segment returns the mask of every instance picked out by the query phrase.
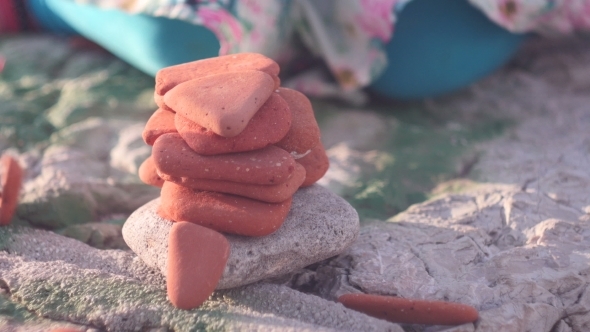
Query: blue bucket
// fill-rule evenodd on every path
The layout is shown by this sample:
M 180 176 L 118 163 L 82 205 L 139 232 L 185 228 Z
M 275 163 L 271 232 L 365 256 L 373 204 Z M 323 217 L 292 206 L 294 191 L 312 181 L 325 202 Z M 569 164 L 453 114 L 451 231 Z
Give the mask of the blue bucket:
M 147 74 L 154 75 L 159 69 L 176 64 L 217 56 L 219 51 L 220 44 L 213 33 L 205 27 L 194 25 L 183 21 L 145 15 L 132 15 L 116 10 L 104 10 L 95 6 L 76 3 L 69 0 L 28 0 L 29 8 L 42 26 L 55 33 L 68 34 L 80 34 L 97 43 L 114 54 Z
M 489 74 L 503 65 L 512 57 L 527 36 L 523 34 L 512 34 L 491 21 L 481 12 L 464 0 L 415 0 L 410 2 L 399 14 L 392 40 L 385 46 L 388 59 L 388 66 L 385 72 L 369 87 L 379 94 L 390 98 L 403 99 L 416 99 L 440 95 L 457 90 Z

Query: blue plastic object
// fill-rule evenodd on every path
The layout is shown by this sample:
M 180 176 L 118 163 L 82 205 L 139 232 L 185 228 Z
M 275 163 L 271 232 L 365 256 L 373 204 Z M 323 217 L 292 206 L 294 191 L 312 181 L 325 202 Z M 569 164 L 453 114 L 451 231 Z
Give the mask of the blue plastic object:
M 100 45 L 125 61 L 148 74 L 153 75 L 160 69 L 168 66 L 210 57 L 218 55 L 220 45 L 214 34 L 206 28 L 182 21 L 144 15 L 132 15 L 116 10 L 104 10 L 91 5 L 80 4 L 70 0 L 28 0 L 29 8 L 42 26 L 51 31 L 64 34 L 80 34 Z
M 504 64 L 515 52 L 527 36 L 512 34 L 492 22 L 481 12 L 472 6 L 465 0 L 413 0 L 399 14 L 392 40 L 386 46 L 388 61 L 388 66 L 384 73 L 370 86 L 373 90 L 386 97 L 401 99 L 415 99 L 439 95 L 459 89 L 487 75 Z

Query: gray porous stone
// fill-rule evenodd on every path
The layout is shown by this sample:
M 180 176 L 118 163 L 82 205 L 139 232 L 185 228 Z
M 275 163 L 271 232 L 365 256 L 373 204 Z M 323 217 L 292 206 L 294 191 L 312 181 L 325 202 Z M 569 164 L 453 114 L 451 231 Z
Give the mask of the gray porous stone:
M 293 198 L 292 207 L 283 225 L 274 233 L 263 237 L 250 237 L 226 235 L 231 247 L 230 254 L 223 276 L 218 285 L 218 290 L 235 287 L 272 277 L 277 277 L 292 272 L 309 265 L 339 254 L 356 239 L 359 228 L 358 214 L 344 199 L 317 185 L 297 190 Z M 173 223 L 157 215 L 156 210 L 159 204 L 159 198 L 148 203 L 133 213 L 124 224 L 123 237 L 130 248 L 148 265 L 157 268 L 165 275 L 166 269 L 169 230 Z
M 376 319 L 346 308 L 340 304 L 312 295 L 303 293 L 278 283 L 262 282 L 223 291 L 216 291 L 211 298 L 200 307 L 192 310 L 181 310 L 172 306 L 167 299 L 164 277 L 156 270 L 148 266 L 131 251 L 97 249 L 75 240 L 51 232 L 25 227 L 8 226 L 0 228 L 0 332 L 46 332 L 59 327 L 75 327 L 83 331 L 107 331 L 111 332 L 128 331 L 261 331 L 265 332 L 294 331 L 380 331 L 403 332 L 399 325 Z

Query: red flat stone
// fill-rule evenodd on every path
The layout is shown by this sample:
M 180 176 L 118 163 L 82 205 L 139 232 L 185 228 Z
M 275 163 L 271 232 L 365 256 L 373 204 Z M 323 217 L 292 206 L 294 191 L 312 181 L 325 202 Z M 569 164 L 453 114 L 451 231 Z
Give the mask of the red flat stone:
M 157 106 L 162 109 L 167 111 L 174 112 L 172 109 L 167 106 L 164 102 L 164 96 L 162 95 L 158 95 L 155 91 L 154 94 L 154 100 Z
M 177 85 L 190 80 L 215 74 L 242 71 L 254 70 L 264 72 L 272 77 L 275 90 L 281 85 L 278 76 L 280 69 L 277 63 L 271 59 L 263 55 L 255 53 L 241 53 L 210 58 L 168 67 L 161 69 L 156 75 L 155 82 L 156 80 L 155 89 L 156 94 L 163 95 Z
M 138 173 L 140 179 L 146 184 L 161 188 L 164 182 L 164 180 L 158 175 L 152 156 L 150 156 L 143 162 L 139 168 Z
M 212 230 L 194 224 L 182 222 L 172 224 L 169 235 L 167 265 L 167 292 L 170 302 L 177 308 L 188 310 L 199 306 L 208 299 L 215 289 L 224 271 L 230 252 L 230 246 L 226 238 L 221 234 Z
M 270 234 L 277 230 L 283 223 L 289 211 L 291 204 L 291 199 L 281 203 L 267 203 L 238 196 L 214 192 L 198 191 L 169 182 L 164 182 L 161 193 L 161 204 L 157 212 L 163 218 L 174 221 L 186 221 L 226 233 L 248 236 L 262 236 Z
M 177 132 L 174 121 L 174 113 L 160 108 L 154 112 L 146 124 L 142 136 L 147 145 L 153 145 L 156 139 L 160 136 L 167 133 L 173 133 Z
M 12 157 L 8 155 L 3 155 L 0 159 L 0 166 L 2 170 L 0 181 L 1 185 L 0 208 L 0 225 L 8 225 L 13 217 L 16 208 L 18 204 L 18 199 L 20 190 L 22 183 L 23 172 L 22 169 L 16 160 Z
M 197 179 L 207 179 L 266 185 L 274 185 L 286 182 L 293 175 L 295 168 L 295 161 L 288 152 L 274 146 L 269 146 L 263 149 L 253 151 L 230 154 L 203 156 L 196 153 L 189 147 L 179 134 L 164 134 L 157 139 L 152 150 L 152 155 L 159 174 L 178 177 L 185 177 Z
M 293 195 L 301 185 L 305 179 L 305 168 L 299 164 L 296 164 L 294 175 L 284 183 L 276 185 L 258 185 L 238 183 L 236 182 L 211 180 L 183 178 L 162 175 L 163 180 L 175 183 L 182 186 L 201 191 L 208 191 L 224 193 L 245 197 L 265 202 L 274 203 L 284 202 L 293 196 Z
M 413 324 L 442 325 L 459 325 L 476 321 L 478 318 L 478 312 L 474 307 L 467 305 L 458 303 L 439 301 L 431 301 L 399 298 L 399 297 L 364 294 L 346 294 L 339 297 L 338 301 L 348 308 L 361 312 L 374 317 L 396 323 Z
M 306 172 L 306 178 L 300 187 L 305 187 L 310 186 L 316 182 L 325 175 L 329 167 L 329 160 L 324 149 L 323 144 L 319 143 L 316 147 L 313 148 L 309 154 L 302 158 L 296 160 L 296 162 L 300 164 L 305 168 Z
M 280 88 L 278 93 L 287 103 L 292 113 L 292 124 L 290 130 L 282 140 L 275 145 L 295 155 L 300 155 L 304 154 L 315 147 L 320 141 L 320 130 L 317 123 L 312 106 L 307 97 L 298 91 L 285 88 Z
M 198 153 L 204 155 L 209 155 L 240 152 L 260 149 L 279 141 L 287 134 L 291 125 L 291 112 L 285 100 L 276 93 L 272 93 L 266 102 L 256 113 L 241 133 L 233 137 L 225 137 L 218 135 L 212 131 L 191 121 L 179 114 L 175 115 L 175 125 L 180 135 L 191 148 Z
M 178 85 L 166 93 L 164 97 L 164 103 L 179 114 L 221 136 L 228 137 L 233 137 L 241 133 L 255 114 L 266 101 L 274 91 L 274 83 L 270 75 L 260 71 L 244 71 L 218 74 L 187 81 Z

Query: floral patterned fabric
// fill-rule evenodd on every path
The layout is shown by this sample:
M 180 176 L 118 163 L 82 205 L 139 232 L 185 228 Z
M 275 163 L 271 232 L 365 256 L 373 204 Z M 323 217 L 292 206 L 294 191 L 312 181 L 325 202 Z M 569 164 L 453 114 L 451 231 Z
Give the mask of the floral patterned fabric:
M 106 8 L 117 8 L 130 12 L 178 19 L 205 26 L 217 36 L 221 46 L 220 55 L 239 52 L 257 52 L 265 54 L 277 60 L 284 70 L 302 73 L 285 84 L 311 95 L 343 96 L 353 102 L 363 102 L 363 95 L 357 91 L 373 81 L 383 70 L 388 62 L 382 46 L 389 41 L 395 32 L 396 16 L 409 0 L 159 0 L 74 0 Z M 590 0 L 466 0 L 484 12 L 491 20 L 513 32 L 537 32 L 546 34 L 569 33 L 577 29 L 590 30 Z M 314 59 L 323 59 L 323 65 L 315 66 L 310 53 Z
M 474 5 L 481 10 L 492 20 L 501 26 L 513 32 L 537 32 L 542 34 L 555 35 L 570 33 L 577 30 L 590 30 L 590 0 L 468 0 Z

